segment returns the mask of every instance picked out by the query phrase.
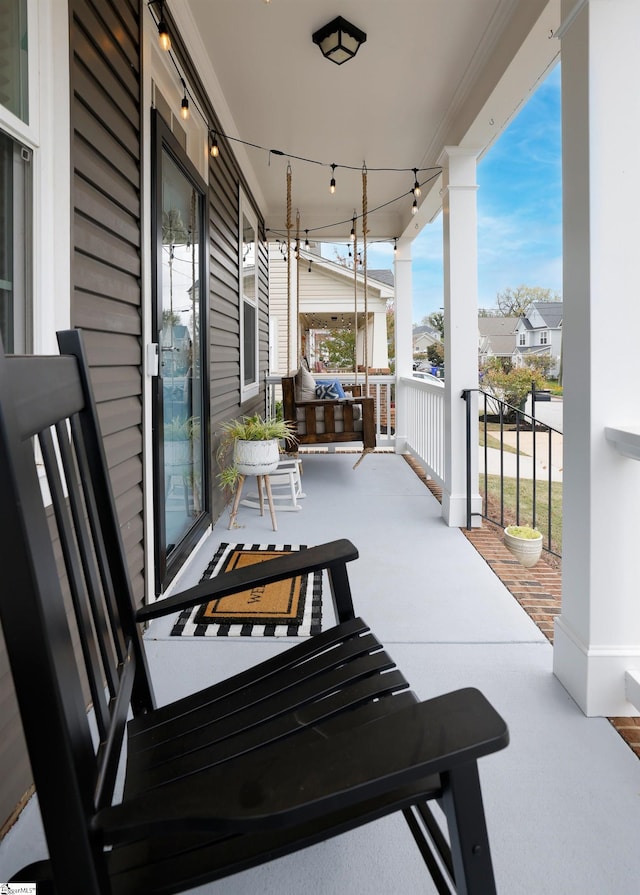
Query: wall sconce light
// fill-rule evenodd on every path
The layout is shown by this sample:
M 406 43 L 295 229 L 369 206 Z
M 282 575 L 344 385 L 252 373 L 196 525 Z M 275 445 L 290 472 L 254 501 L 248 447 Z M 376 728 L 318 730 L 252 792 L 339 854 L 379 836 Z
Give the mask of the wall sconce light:
M 366 33 L 339 16 L 312 35 L 313 42 L 317 44 L 325 57 L 338 65 L 342 64 L 355 56 L 359 48 L 367 39 Z

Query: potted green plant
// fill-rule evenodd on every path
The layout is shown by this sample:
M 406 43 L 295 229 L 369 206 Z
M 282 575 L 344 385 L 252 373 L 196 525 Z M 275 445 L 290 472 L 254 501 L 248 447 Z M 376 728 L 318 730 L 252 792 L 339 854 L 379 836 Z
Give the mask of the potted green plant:
M 221 487 L 234 491 L 241 475 L 266 475 L 274 472 L 279 464 L 281 440 L 296 441 L 295 424 L 282 419 L 264 418 L 257 414 L 252 416 L 231 420 L 221 425 L 221 440 L 216 454 L 219 467 L 218 479 Z
M 529 526 L 509 525 L 504 530 L 504 544 L 523 566 L 530 568 L 536 564 L 540 558 L 542 551 L 543 537 L 540 531 Z

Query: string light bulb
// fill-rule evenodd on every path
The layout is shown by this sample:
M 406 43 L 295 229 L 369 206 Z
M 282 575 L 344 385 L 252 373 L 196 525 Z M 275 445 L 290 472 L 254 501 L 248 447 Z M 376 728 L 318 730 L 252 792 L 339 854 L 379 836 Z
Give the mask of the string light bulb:
M 414 199 L 412 206 L 412 215 L 416 215 L 418 211 L 418 208 L 417 199 Z
M 350 235 L 352 242 L 355 242 L 356 236 L 356 219 L 355 212 L 352 221 L 352 227 Z
M 158 29 L 158 39 L 160 48 L 164 51 L 168 52 L 171 48 L 172 44 L 167 25 L 164 19 L 164 4 L 163 0 L 159 0 L 159 19 L 157 27 Z
M 335 194 L 336 190 L 335 171 L 336 165 L 332 163 L 331 167 L 332 171 L 332 176 L 330 182 L 330 194 Z
M 309 250 L 310 246 L 309 240 L 308 237 L 308 229 L 305 229 L 305 239 L 304 246 L 306 250 Z
M 421 195 L 421 188 L 417 178 L 418 170 L 417 168 L 414 168 L 414 182 L 413 193 L 416 198 Z
M 394 254 L 398 255 L 397 254 L 398 249 L 397 242 L 397 238 L 394 238 L 394 249 L 393 247 Z
M 217 137 L 214 131 L 211 134 L 212 140 L 210 148 L 210 156 L 213 158 L 217 158 L 219 155 L 219 147 L 217 141 Z
M 181 104 L 181 109 L 180 114 L 182 119 L 185 120 L 189 119 L 190 114 L 189 107 L 189 102 L 187 96 L 186 83 L 185 85 L 184 79 L 181 79 L 184 90 L 184 95 Z

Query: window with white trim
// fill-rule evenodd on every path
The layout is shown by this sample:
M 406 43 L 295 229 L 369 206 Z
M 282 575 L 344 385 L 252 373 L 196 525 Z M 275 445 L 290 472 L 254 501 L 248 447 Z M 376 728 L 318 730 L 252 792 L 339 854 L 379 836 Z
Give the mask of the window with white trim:
M 540 345 L 547 345 L 548 343 L 548 332 L 546 331 L 541 331 L 540 336 Z
M 526 342 L 526 340 L 525 333 L 520 333 L 519 336 L 519 341 L 518 343 L 520 347 L 525 346 Z
M 3 36 L 0 47 L 0 330 L 5 350 L 14 353 L 23 353 L 32 347 L 31 332 L 33 231 L 32 150 L 2 128 L 3 120 L 16 134 L 29 132 L 30 83 L 28 9 L 28 0 L 6 0 L 0 3 L 0 32 Z
M 29 101 L 28 8 L 27 0 L 6 0 L 0 4 L 0 31 L 3 35 L 3 39 L 0 43 L 0 104 L 25 124 L 29 124 Z
M 245 196 L 241 193 L 240 210 L 240 356 L 241 380 L 241 400 L 246 400 L 256 395 L 259 390 L 258 339 L 258 288 L 257 265 L 257 218 Z

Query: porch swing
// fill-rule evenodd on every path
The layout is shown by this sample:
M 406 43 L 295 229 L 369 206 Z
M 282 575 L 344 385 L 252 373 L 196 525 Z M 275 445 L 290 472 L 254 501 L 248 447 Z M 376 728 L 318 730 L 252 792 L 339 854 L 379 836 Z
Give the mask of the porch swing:
M 357 340 L 358 311 L 357 306 L 357 249 L 355 212 L 353 225 L 354 247 L 354 324 L 356 336 L 356 355 L 354 359 L 354 371 L 355 383 L 345 392 L 338 381 L 332 386 L 317 386 L 313 377 L 301 361 L 297 373 L 282 377 L 283 417 L 295 423 L 297 444 L 308 445 L 327 445 L 337 443 L 361 442 L 363 446 L 362 453 L 355 465 L 354 470 L 366 455 L 375 449 L 376 442 L 374 398 L 368 396 L 368 303 L 367 270 L 367 172 L 364 166 L 362 173 L 363 193 L 363 256 L 365 325 L 364 330 L 364 392 L 358 383 Z M 290 245 L 291 217 L 291 167 L 287 167 L 287 230 Z M 288 329 L 291 333 L 291 289 L 290 252 L 287 252 Z M 296 333 L 299 321 L 299 288 L 297 294 Z M 299 215 L 297 216 L 297 244 L 299 246 Z M 294 452 L 296 448 L 293 441 L 287 448 Z M 300 354 L 299 335 L 297 341 Z

